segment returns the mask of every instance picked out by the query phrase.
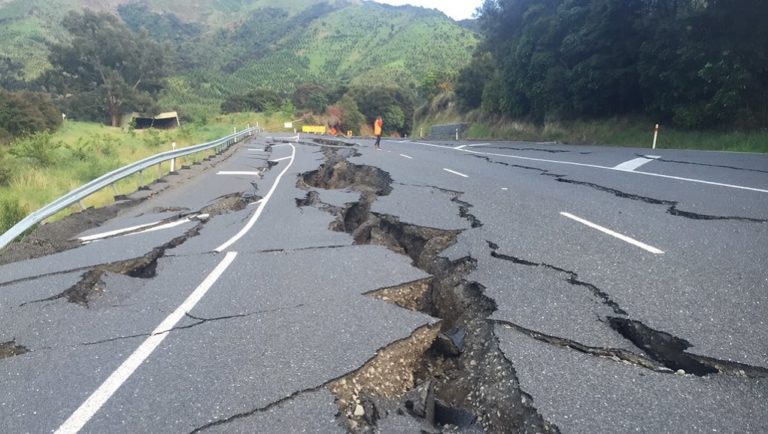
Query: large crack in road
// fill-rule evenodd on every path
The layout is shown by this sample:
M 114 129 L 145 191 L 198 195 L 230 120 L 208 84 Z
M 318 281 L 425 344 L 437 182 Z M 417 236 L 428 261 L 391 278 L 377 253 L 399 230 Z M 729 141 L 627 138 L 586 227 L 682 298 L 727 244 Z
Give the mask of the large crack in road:
M 474 258 L 466 257 L 453 261 L 438 255 L 456 242 L 460 231 L 426 227 L 405 223 L 395 216 L 372 212 L 371 208 L 376 199 L 391 192 L 392 179 L 387 173 L 375 167 L 352 164 L 347 159 L 354 152 L 336 148 L 325 148 L 326 161 L 318 169 L 301 175 L 297 185 L 306 189 L 352 189 L 360 193 L 359 200 L 341 207 L 322 203 L 318 195 L 310 191 L 305 198 L 297 201 L 297 206 L 314 206 L 337 215 L 329 229 L 351 233 L 355 243 L 380 245 L 411 258 L 413 265 L 430 274 L 432 278 L 394 288 L 384 288 L 369 294 L 410 309 L 415 308 L 441 320 L 440 330 L 426 351 L 418 354 L 419 364 L 413 375 L 414 387 L 395 396 L 375 393 L 382 385 L 371 387 L 368 393 L 359 392 L 350 403 L 348 397 L 337 395 L 346 425 L 352 432 L 371 432 L 388 418 L 409 417 L 417 419 L 426 431 L 457 426 L 465 431 L 479 428 L 493 432 L 557 432 L 557 428 L 542 418 L 532 405 L 530 398 L 521 390 L 513 367 L 501 351 L 491 323 L 488 319 L 495 309 L 495 303 L 483 295 L 483 287 L 479 283 L 467 281 L 466 277 L 477 266 Z M 460 217 L 467 218 L 473 228 L 482 224 L 467 212 L 472 205 L 459 199 L 456 193 L 453 202 L 458 204 Z M 388 376 L 377 381 L 388 382 Z
M 527 267 L 538 267 L 564 273 L 569 284 L 587 288 L 603 304 L 610 307 L 617 316 L 610 316 L 599 319 L 652 359 L 650 363 L 645 357 L 635 354 L 631 355 L 621 349 L 596 349 L 567 339 L 546 335 L 507 321 L 496 320 L 496 322 L 541 341 L 555 345 L 569 347 L 590 354 L 617 359 L 655 370 L 662 366 L 668 368 L 664 371 L 701 376 L 712 374 L 722 374 L 742 377 L 763 378 L 768 377 L 768 369 L 720 359 L 692 354 L 684 351 L 692 346 L 689 342 L 664 331 L 656 330 L 639 321 L 629 318 L 629 313 L 613 300 L 607 292 L 592 284 L 579 280 L 577 273 L 545 263 L 539 263 L 498 252 L 500 246 L 490 241 L 491 257 Z

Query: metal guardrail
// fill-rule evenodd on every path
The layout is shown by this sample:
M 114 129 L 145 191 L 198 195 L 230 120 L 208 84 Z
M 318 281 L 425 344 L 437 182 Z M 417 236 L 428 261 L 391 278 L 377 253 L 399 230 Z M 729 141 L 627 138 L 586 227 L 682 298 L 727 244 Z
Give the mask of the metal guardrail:
M 72 191 L 29 215 L 0 236 L 0 249 L 37 224 L 62 210 L 79 202 L 96 192 L 134 174 L 167 161 L 204 151 L 215 149 L 222 151 L 260 131 L 260 128 L 250 128 L 214 141 L 176 150 L 160 153 L 137 162 L 112 171 Z

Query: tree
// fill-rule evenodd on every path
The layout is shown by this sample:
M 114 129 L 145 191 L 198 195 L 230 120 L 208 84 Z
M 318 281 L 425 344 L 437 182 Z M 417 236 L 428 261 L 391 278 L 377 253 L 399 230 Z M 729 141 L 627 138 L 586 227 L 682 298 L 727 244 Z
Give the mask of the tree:
M 295 106 L 300 109 L 306 109 L 311 110 L 317 113 L 322 113 L 329 104 L 329 93 L 327 89 L 320 85 L 312 83 L 305 83 L 298 86 L 293 94 L 292 101 Z
M 0 57 L 0 88 L 3 88 L 7 90 L 16 90 L 23 87 L 24 82 L 24 76 L 23 65 L 15 61 L 8 57 Z
M 153 41 L 145 34 L 134 34 L 114 16 L 104 13 L 98 14 L 87 10 L 81 14 L 73 12 L 66 16 L 62 23 L 70 37 L 67 43 L 52 44 L 49 60 L 53 67 L 42 79 L 43 85 L 51 90 L 55 90 L 62 96 L 69 95 L 70 105 L 76 110 L 83 106 L 82 112 L 88 117 L 96 115 L 109 119 L 112 126 L 119 126 L 121 114 L 131 111 L 154 111 L 154 102 L 159 91 L 164 87 L 165 72 L 165 56 L 162 47 Z
M 7 141 L 12 138 L 44 131 L 52 131 L 59 127 L 62 121 L 60 112 L 47 95 L 30 91 L 8 92 L 0 90 L 0 141 Z
M 396 132 L 400 134 L 408 134 L 412 128 L 414 111 L 414 98 L 411 92 L 405 89 L 396 87 L 368 87 L 353 89 L 350 93 L 357 103 L 360 111 L 366 118 L 367 122 L 371 125 L 378 115 L 384 117 L 384 133 Z
M 272 109 L 277 109 L 283 105 L 283 98 L 275 91 L 268 89 L 259 88 L 252 91 L 245 95 L 233 95 L 227 98 L 221 105 L 221 109 L 222 113 L 249 112 L 247 111 L 261 112 Z
M 590 118 L 624 114 L 641 113 L 685 127 L 698 128 L 739 125 L 764 126 L 768 123 L 768 3 L 763 0 L 486 0 L 480 13 L 480 24 L 485 36 L 472 64 L 460 73 L 456 89 L 460 107 L 466 110 L 481 107 L 484 112 L 527 119 L 539 124 L 548 119 Z M 495 66 L 484 65 L 481 60 L 485 52 L 497 60 Z
M 462 110 L 467 111 L 479 108 L 482 104 L 483 94 L 486 84 L 490 81 L 497 69 L 492 55 L 488 52 L 476 53 L 471 63 L 460 71 L 455 91 L 459 106 Z

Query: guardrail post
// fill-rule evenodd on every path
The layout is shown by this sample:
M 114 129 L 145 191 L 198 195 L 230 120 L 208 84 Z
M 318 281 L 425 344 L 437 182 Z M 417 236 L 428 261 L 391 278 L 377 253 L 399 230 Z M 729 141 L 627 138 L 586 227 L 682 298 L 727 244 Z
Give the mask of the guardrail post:
M 174 159 L 171 159 L 170 167 L 170 171 L 171 173 L 175 173 L 176 169 L 176 158 L 172 158 Z M 172 142 L 172 150 L 175 150 L 176 148 L 176 142 Z
M 116 186 L 113 182 L 113 184 L 111 184 L 111 186 L 113 190 L 114 195 L 115 197 L 119 196 L 119 194 L 117 190 Z
M 144 187 L 144 183 L 143 170 L 140 170 L 139 172 L 140 180 L 139 185 L 139 189 L 141 189 Z

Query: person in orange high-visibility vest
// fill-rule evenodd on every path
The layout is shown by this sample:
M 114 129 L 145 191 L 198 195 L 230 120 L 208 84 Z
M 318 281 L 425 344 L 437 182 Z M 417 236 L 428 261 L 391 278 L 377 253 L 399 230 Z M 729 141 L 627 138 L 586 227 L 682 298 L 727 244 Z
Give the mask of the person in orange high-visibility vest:
M 380 142 L 382 133 L 383 125 L 383 121 L 381 116 L 378 116 L 374 123 L 374 135 L 376 136 L 375 149 L 379 150 L 381 149 Z

